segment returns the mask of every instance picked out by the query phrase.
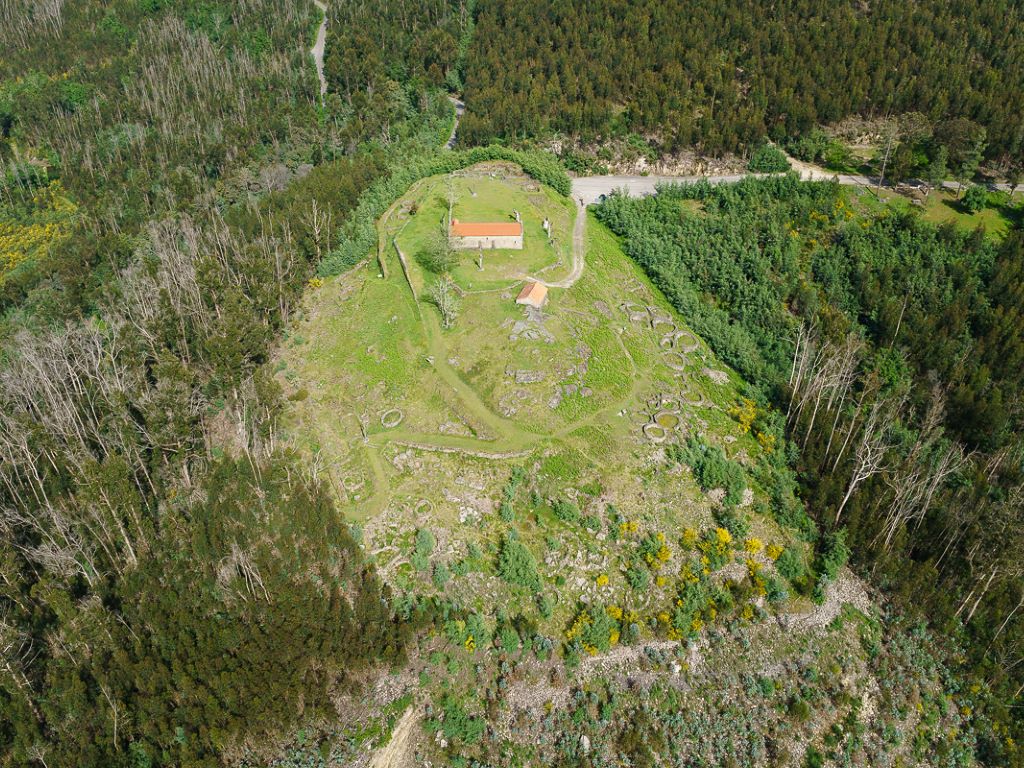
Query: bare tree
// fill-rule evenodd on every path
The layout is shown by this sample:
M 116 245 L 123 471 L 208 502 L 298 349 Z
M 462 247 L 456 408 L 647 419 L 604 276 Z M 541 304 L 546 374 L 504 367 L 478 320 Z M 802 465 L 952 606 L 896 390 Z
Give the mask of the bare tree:
M 332 230 L 332 211 L 330 207 L 325 210 L 321 208 L 317 200 L 313 197 L 308 211 L 302 219 L 308 230 L 314 249 L 317 263 L 321 260 L 324 253 L 329 252 L 330 248 L 330 237 Z
M 863 341 L 853 334 L 848 335 L 840 345 L 818 342 L 813 329 L 802 325 L 798 332 L 790 376 L 791 396 L 787 417 L 792 427 L 798 425 L 806 409 L 810 408 L 810 419 L 804 430 L 804 445 L 811 436 L 819 414 L 834 413 L 826 454 L 830 452 L 835 432 L 851 389 L 856 380 L 856 373 L 863 351 Z
M 905 398 L 901 398 L 893 404 L 880 397 L 872 405 L 861 431 L 861 437 L 854 454 L 854 465 L 845 495 L 836 512 L 835 521 L 837 525 L 846 506 L 856 489 L 865 481 L 886 470 L 888 453 L 893 446 L 888 423 L 897 417 L 902 408 Z
M 15 690 L 19 692 L 39 722 L 43 722 L 43 717 L 35 702 L 35 696 L 25 670 L 31 666 L 32 660 L 36 654 L 28 636 L 22 632 L 5 615 L 0 617 L 0 674 L 11 682 Z
M 939 489 L 969 461 L 970 456 L 959 443 L 944 439 L 942 425 L 945 408 L 944 391 L 937 385 L 932 388 L 931 401 L 920 426 L 916 440 L 904 460 L 889 473 L 886 481 L 894 495 L 886 513 L 884 524 L 875 541 L 884 536 L 883 547 L 889 549 L 897 532 L 909 523 L 922 521 Z
M 453 327 L 459 316 L 460 305 L 454 282 L 448 274 L 443 274 L 432 287 L 430 295 L 431 300 L 440 311 L 442 322 L 442 326 L 446 329 Z

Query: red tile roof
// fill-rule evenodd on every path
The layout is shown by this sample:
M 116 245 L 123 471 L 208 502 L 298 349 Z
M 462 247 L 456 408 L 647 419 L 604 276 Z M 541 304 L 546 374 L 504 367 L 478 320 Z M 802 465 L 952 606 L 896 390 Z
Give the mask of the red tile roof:
M 519 236 L 523 233 L 522 224 L 518 222 L 461 222 L 457 219 L 452 219 L 450 227 L 450 235 L 458 237 L 496 237 Z
M 546 299 L 547 288 L 544 284 L 537 282 L 529 281 L 523 287 L 516 300 L 517 303 L 530 303 L 538 306 Z

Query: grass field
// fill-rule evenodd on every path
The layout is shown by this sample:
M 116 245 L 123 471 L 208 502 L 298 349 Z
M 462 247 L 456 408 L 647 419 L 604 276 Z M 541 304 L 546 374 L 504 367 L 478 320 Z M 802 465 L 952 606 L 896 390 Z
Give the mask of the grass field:
M 465 291 L 497 290 L 526 275 L 545 277 L 560 274 L 570 262 L 571 232 L 573 209 L 568 201 L 528 177 L 507 178 L 505 184 L 495 185 L 490 176 L 492 166 L 479 167 L 448 176 L 429 179 L 406 199 L 407 207 L 417 212 L 407 218 L 397 236 L 398 247 L 414 262 L 446 228 L 450 195 L 453 202 L 452 216 L 465 221 L 513 221 L 513 211 L 520 211 L 524 227 L 524 246 L 522 250 L 487 250 L 482 253 L 482 270 L 478 261 L 478 251 L 461 251 L 459 263 L 452 271 L 453 278 Z M 551 243 L 542 225 L 546 218 L 551 224 Z
M 869 210 L 880 210 L 880 203 L 899 211 L 910 211 L 920 215 L 923 220 L 938 225 L 950 223 L 965 231 L 972 231 L 980 226 L 984 228 L 987 237 L 998 240 L 1004 238 L 1014 222 L 1020 222 L 1024 216 L 1024 195 L 1017 193 L 1012 200 L 1007 192 L 992 192 L 989 196 L 989 203 L 983 210 L 972 214 L 965 209 L 952 190 L 937 190 L 930 193 L 921 205 L 913 203 L 909 198 L 888 189 L 876 190 L 857 190 L 857 195 L 863 206 Z
M 544 242 L 531 251 L 489 254 L 483 272 L 470 262 L 456 267 L 462 309 L 453 327 L 444 330 L 438 309 L 425 297 L 435 277 L 410 256 L 446 214 L 448 186 L 458 190 L 460 216 L 495 219 L 510 204 L 522 212 L 528 239 L 545 216 L 559 232 L 571 232 L 575 210 L 568 202 L 507 166 L 486 165 L 454 178 L 436 177 L 418 182 L 378 223 L 381 254 L 311 292 L 278 358 L 278 376 L 289 397 L 286 440 L 303 452 L 330 487 L 399 605 L 435 597 L 444 607 L 433 631 L 417 641 L 418 676 L 383 714 L 373 713 L 345 731 L 346 750 L 384 742 L 393 727 L 425 754 L 462 754 L 520 756 L 519 764 L 550 764 L 555 735 L 574 748 L 590 722 L 593 743 L 609 719 L 579 718 L 573 690 L 615 690 L 616 706 L 640 707 L 676 727 L 675 743 L 699 750 L 749 742 L 768 723 L 793 744 L 833 738 L 897 680 L 899 702 L 921 702 L 920 709 L 893 705 L 888 718 L 915 725 L 920 711 L 937 720 L 942 686 L 895 663 L 874 661 L 881 646 L 866 592 L 846 576 L 832 585 L 844 596 L 812 606 L 804 576 L 810 561 L 809 544 L 768 514 L 771 454 L 739 422 L 754 404 L 741 402 L 742 381 L 710 352 L 622 251 L 615 237 L 585 211 L 585 269 L 570 289 L 553 288 L 540 315 L 513 303 L 525 271 L 548 269 L 557 280 L 571 264 L 570 254 Z M 472 711 L 496 734 L 471 745 L 437 741 L 432 732 L 445 724 L 438 719 L 422 733 L 401 715 L 422 712 L 424 700 L 457 725 Z M 723 488 L 701 486 L 690 439 L 742 477 L 742 501 L 726 508 Z M 871 716 L 869 738 L 908 755 L 918 742 L 889 745 L 886 717 Z
M 671 601 L 672 581 L 654 584 L 643 595 L 633 593 L 624 576 L 641 536 L 661 533 L 673 542 L 686 527 L 711 527 L 717 502 L 700 490 L 687 468 L 666 465 L 665 446 L 698 435 L 746 467 L 756 462 L 761 446 L 727 413 L 738 400 L 739 378 L 717 360 L 622 252 L 613 236 L 591 216 L 586 225 L 586 268 L 571 289 L 552 289 L 541 316 L 514 304 L 522 273 L 546 270 L 554 280 L 568 270 L 574 209 L 570 202 L 506 166 L 487 165 L 455 177 L 424 179 L 379 224 L 382 242 L 395 241 L 406 256 L 405 270 L 393 245 L 385 249 L 386 278 L 373 260 L 311 292 L 303 317 L 280 354 L 280 380 L 290 394 L 290 438 L 322 468 L 347 516 L 363 525 L 364 544 L 394 588 L 422 593 L 438 592 L 484 612 L 494 605 L 531 606 L 532 598 L 494 572 L 498 542 L 512 528 L 537 561 L 542 587 L 555 606 L 542 623 L 557 632 L 571 618 L 580 599 L 635 603 L 642 611 Z M 478 220 L 497 217 L 510 206 L 521 211 L 530 249 L 485 254 L 484 272 L 468 261 L 454 271 L 463 290 L 460 317 L 452 329 L 442 330 L 438 310 L 424 297 L 434 277 L 411 257 L 446 215 L 448 188 L 455 189 L 457 215 Z M 791 546 L 803 546 L 771 520 L 753 514 L 752 535 Z M 429 529 L 436 543 L 425 560 L 413 552 L 417 530 Z M 557 243 L 551 246 L 537 234 L 544 217 L 552 221 Z M 627 542 L 612 535 L 627 520 L 637 537 Z M 520 490 L 507 492 L 513 471 L 524 477 Z M 433 578 L 439 567 L 453 576 L 440 587 Z

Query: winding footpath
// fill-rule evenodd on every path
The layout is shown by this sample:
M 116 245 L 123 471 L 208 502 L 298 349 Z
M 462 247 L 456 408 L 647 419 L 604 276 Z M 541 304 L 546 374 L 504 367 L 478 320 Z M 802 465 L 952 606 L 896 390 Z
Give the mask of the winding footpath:
M 566 289 L 572 287 L 582 275 L 585 267 L 585 235 L 586 209 L 583 200 L 577 196 L 576 201 L 576 217 L 573 230 L 572 245 L 572 266 L 568 275 L 563 279 L 556 281 L 549 281 L 530 276 L 524 276 L 524 278 L 540 283 L 550 288 L 559 288 Z
M 314 4 L 323 14 L 323 18 L 317 32 L 314 44 L 310 52 L 314 59 L 317 73 L 320 85 L 320 99 L 322 104 L 327 91 L 327 83 L 324 72 L 324 57 L 327 27 L 327 7 L 322 0 L 313 0 Z

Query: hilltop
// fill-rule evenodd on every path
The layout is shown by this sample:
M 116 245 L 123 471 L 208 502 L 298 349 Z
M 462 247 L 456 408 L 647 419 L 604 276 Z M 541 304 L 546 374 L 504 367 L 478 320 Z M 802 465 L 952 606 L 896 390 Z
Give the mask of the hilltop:
M 680 758 L 760 760 L 792 765 L 831 728 L 855 728 L 858 749 L 895 755 L 910 748 L 887 742 L 886 732 L 906 724 L 878 712 L 879 700 L 922 695 L 951 728 L 958 715 L 945 709 L 941 666 L 910 669 L 926 642 L 884 628 L 862 584 L 840 569 L 844 552 L 838 543 L 831 564 L 813 560 L 811 522 L 781 524 L 771 509 L 796 508 L 796 499 L 780 497 L 781 423 L 744 396 L 744 382 L 696 336 L 594 217 L 508 163 L 489 163 L 419 181 L 379 220 L 380 255 L 315 288 L 279 354 L 278 376 L 288 395 L 287 433 L 328 484 L 358 532 L 362 547 L 406 610 L 429 605 L 444 632 L 421 642 L 408 671 L 376 692 L 346 733 L 362 733 L 344 759 L 366 761 L 397 721 L 396 741 L 373 765 L 405 765 L 413 751 L 451 761 L 516 754 L 523 760 L 608 759 L 619 753 L 642 763 L 666 748 Z M 471 250 L 440 271 L 431 258 L 450 204 L 464 220 L 491 220 L 518 210 L 525 228 L 525 250 L 484 253 L 482 269 Z M 582 274 L 570 287 L 552 287 L 540 312 L 513 303 L 526 274 L 556 283 L 572 265 L 571 243 L 578 216 L 586 216 Z M 433 285 L 449 278 L 455 283 L 461 310 L 449 329 L 431 297 Z M 905 670 L 901 686 L 891 688 L 890 664 Z M 715 733 L 706 746 L 691 739 Z M 550 241 L 539 224 L 551 222 Z

